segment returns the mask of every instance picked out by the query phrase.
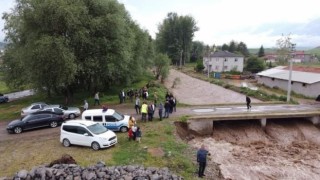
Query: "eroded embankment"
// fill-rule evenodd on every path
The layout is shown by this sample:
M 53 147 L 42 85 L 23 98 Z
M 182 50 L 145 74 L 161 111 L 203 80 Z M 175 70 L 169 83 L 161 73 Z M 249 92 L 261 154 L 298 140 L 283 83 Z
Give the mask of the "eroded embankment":
M 279 120 L 268 121 L 265 132 L 257 121 L 240 121 L 218 122 L 214 122 L 214 131 L 212 137 L 196 137 L 188 143 L 197 148 L 201 146 L 201 144 L 205 144 L 212 155 L 208 167 L 207 173 L 210 177 L 210 165 L 216 169 L 216 164 L 220 164 L 219 167 L 222 177 L 228 179 L 320 179 L 320 130 L 308 121 L 300 119 L 285 119 Z M 184 138 L 187 131 L 184 130 Z M 182 125 L 177 130 L 182 129 Z

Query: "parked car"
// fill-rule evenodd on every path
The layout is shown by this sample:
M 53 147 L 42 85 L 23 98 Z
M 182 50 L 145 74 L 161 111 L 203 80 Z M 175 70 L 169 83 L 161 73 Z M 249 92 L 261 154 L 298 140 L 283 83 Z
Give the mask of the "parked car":
M 61 128 L 60 141 L 63 145 L 63 146 L 68 147 L 71 145 L 75 145 L 86 146 L 90 147 L 95 150 L 99 150 L 101 148 L 106 148 L 114 145 L 117 144 L 117 137 L 115 133 L 113 131 L 109 130 L 100 124 L 96 122 L 80 120 L 70 120 L 72 121 L 67 121 L 62 124 Z
M 5 103 L 9 101 L 9 100 L 8 96 L 4 96 L 3 94 L 0 94 L 0 103 Z
M 61 124 L 64 120 L 64 117 L 51 112 L 41 113 L 34 112 L 36 113 L 32 113 L 26 116 L 21 118 L 22 119 L 15 120 L 9 123 L 7 127 L 7 131 L 10 133 L 14 133 L 18 134 L 26 130 L 32 129 L 49 126 L 50 127 L 54 128 Z
M 44 107 L 39 111 L 48 111 L 55 112 L 59 114 L 61 114 L 62 113 L 66 118 L 73 119 L 79 116 L 80 116 L 81 112 L 79 108 L 75 107 L 64 107 L 60 105 L 48 105 Z
M 37 111 L 41 109 L 46 106 L 47 106 L 47 104 L 43 102 L 35 102 L 37 103 L 32 103 L 31 105 L 27 107 L 22 109 L 21 112 L 21 116 L 23 117 L 29 114 Z
M 113 109 L 109 109 L 105 110 L 101 109 L 91 109 L 84 111 L 82 114 L 82 119 L 85 120 L 90 120 L 96 122 L 98 122 L 104 126 L 108 129 L 115 131 L 119 131 L 124 132 L 128 131 L 129 127 L 129 117 L 131 116 L 121 114 Z

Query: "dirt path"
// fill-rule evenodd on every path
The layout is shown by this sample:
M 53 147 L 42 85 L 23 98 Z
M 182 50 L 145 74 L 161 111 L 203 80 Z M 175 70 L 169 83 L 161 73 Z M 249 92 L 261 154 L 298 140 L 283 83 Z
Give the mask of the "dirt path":
M 185 104 L 194 105 L 216 104 L 231 103 L 245 103 L 245 95 L 229 90 L 217 85 L 194 78 L 178 71 L 171 68 L 169 78 L 165 81 L 165 85 L 173 95 L 177 98 L 178 102 Z M 172 87 L 173 82 L 176 78 L 180 78 L 180 83 L 173 88 Z M 252 102 L 259 102 L 261 101 L 254 98 L 251 98 Z

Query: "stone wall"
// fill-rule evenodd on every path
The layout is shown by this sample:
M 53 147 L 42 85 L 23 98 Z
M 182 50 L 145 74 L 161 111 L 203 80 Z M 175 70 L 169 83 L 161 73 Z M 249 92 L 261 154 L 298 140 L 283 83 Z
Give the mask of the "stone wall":
M 5 180 L 9 179 L 18 180 L 45 180 L 49 179 L 68 180 L 95 180 L 104 179 L 137 180 L 183 180 L 183 177 L 176 175 L 171 173 L 167 167 L 162 168 L 148 167 L 146 168 L 142 166 L 138 165 L 119 166 L 115 166 L 107 167 L 104 162 L 99 162 L 95 165 L 90 167 L 84 168 L 78 165 L 74 164 L 56 164 L 51 167 L 45 165 L 32 168 L 32 171 L 21 170 L 15 174 L 13 178 L 5 178 L 7 177 L 0 178 L 0 180 Z

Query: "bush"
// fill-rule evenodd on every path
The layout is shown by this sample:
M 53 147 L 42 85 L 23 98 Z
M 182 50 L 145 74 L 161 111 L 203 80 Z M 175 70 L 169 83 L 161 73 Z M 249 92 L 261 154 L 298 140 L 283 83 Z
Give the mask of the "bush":
M 195 68 L 197 72 L 199 72 L 203 71 L 205 67 L 204 66 L 202 61 L 200 60 L 198 60 L 196 66 L 196 68 Z

